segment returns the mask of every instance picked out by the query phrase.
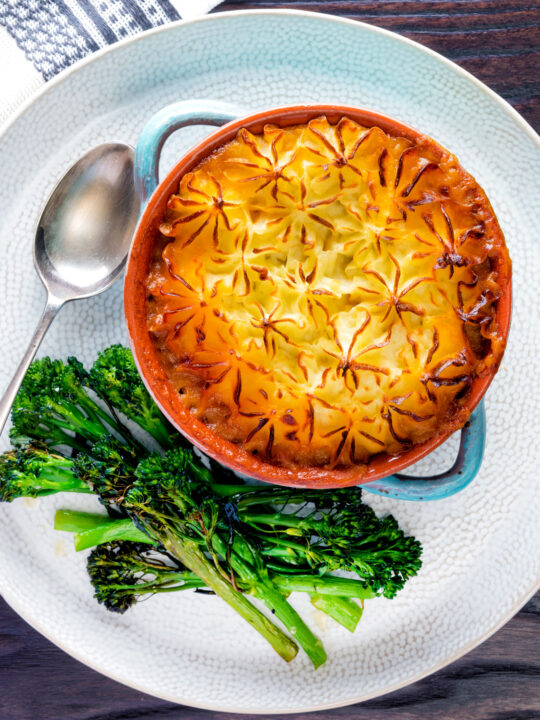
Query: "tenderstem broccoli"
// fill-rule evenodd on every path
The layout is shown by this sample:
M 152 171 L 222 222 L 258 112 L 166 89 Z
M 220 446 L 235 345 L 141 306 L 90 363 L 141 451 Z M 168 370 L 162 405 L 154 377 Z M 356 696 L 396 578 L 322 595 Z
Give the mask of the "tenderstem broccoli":
M 101 499 L 128 514 L 138 528 L 189 570 L 195 573 L 205 585 L 229 604 L 261 634 L 287 661 L 296 655 L 297 647 L 278 627 L 264 616 L 229 580 L 204 553 L 195 539 L 192 517 L 185 516 L 192 503 L 192 490 L 200 484 L 196 477 L 206 476 L 200 469 L 190 473 L 191 460 L 182 449 L 170 450 L 165 456 L 155 453 L 139 462 L 133 475 L 131 460 L 123 448 L 119 447 L 113 438 L 104 438 L 88 453 L 81 453 L 74 460 L 74 473 L 84 479 Z M 159 473 L 159 461 L 170 461 L 173 454 L 176 458 L 174 478 Z M 151 463 L 157 475 L 141 481 L 146 467 L 145 463 Z
M 74 360 L 66 364 L 59 360 L 55 360 L 45 357 L 32 363 L 22 383 L 13 405 L 11 416 L 13 426 L 10 432 L 10 437 L 14 445 L 24 444 L 30 440 L 40 442 L 51 448 L 66 446 L 77 451 L 84 451 L 90 443 L 97 441 L 100 437 L 113 431 L 130 443 L 137 444 L 125 427 L 95 402 L 86 391 L 82 381 L 84 371 L 81 364 Z
M 146 431 L 164 448 L 169 448 L 179 444 L 183 444 L 183 440 L 170 424 L 154 402 L 145 387 L 138 372 L 131 351 L 127 348 L 117 344 L 109 347 L 99 354 L 89 373 L 88 384 L 99 397 L 103 399 L 113 411 L 119 411 Z
M 141 547 L 145 545 L 159 547 L 154 539 L 124 518 L 111 518 L 105 515 L 78 511 L 58 510 L 55 516 L 55 530 L 74 533 L 75 549 L 79 551 L 114 542 L 124 542 L 128 541 L 136 543 Z M 297 573 L 280 575 L 276 573 L 270 573 L 273 582 L 286 594 L 293 592 L 305 592 L 309 594 L 353 598 L 362 600 L 375 597 L 374 590 L 366 588 L 360 580 L 327 574 L 321 575 L 306 570 L 306 574 Z M 203 548 L 205 543 L 200 539 L 200 544 Z
M 74 357 L 65 363 L 47 358 L 33 362 L 13 407 L 11 436 L 16 448 L 0 457 L 0 501 L 63 492 L 94 493 L 106 508 L 107 515 L 61 510 L 56 516 L 55 527 L 74 533 L 77 550 L 94 547 L 88 567 L 97 599 L 110 609 L 123 612 L 142 596 L 191 588 L 210 591 L 222 598 L 258 631 L 284 659 L 291 660 L 301 645 L 316 667 L 327 659 L 323 646 L 287 599 L 291 592 L 307 592 L 313 605 L 353 631 L 362 615 L 363 600 L 381 594 L 391 599 L 421 567 L 421 543 L 404 534 L 393 517 L 378 518 L 372 509 L 363 503 L 360 489 L 303 490 L 247 485 L 212 462 L 208 470 L 155 406 L 138 375 L 130 351 L 117 345 L 103 351 L 89 373 Z M 137 424 L 147 436 L 144 442 L 136 440 L 119 415 Z M 270 621 L 248 597 L 255 596 L 273 613 Z M 150 437 L 160 445 L 163 452 L 150 452 Z M 335 576 L 336 571 L 353 572 L 354 577 Z M 274 623 L 279 620 L 294 640 Z
M 146 595 L 180 590 L 193 589 L 204 587 L 203 581 L 193 573 L 182 568 L 173 566 L 149 550 L 148 546 L 130 542 L 115 542 L 95 548 L 87 559 L 87 570 L 95 592 L 96 599 L 110 611 L 123 613 L 138 600 Z
M 25 446 L 7 452 L 0 456 L 0 501 L 10 502 L 20 497 L 30 497 L 35 498 L 61 492 L 68 492 L 87 493 L 91 492 L 87 484 L 73 474 L 73 462 L 65 457 L 36 446 Z
M 128 541 L 135 542 L 141 545 L 154 545 L 150 537 L 139 529 L 130 518 L 112 518 L 107 515 L 77 511 L 63 510 L 58 510 L 55 515 L 54 526 L 56 530 L 74 533 L 75 551 L 81 551 L 111 542 Z
M 295 510 L 273 510 L 256 504 L 257 492 L 252 490 L 238 497 L 237 504 L 238 517 L 252 528 L 266 554 L 274 558 L 267 567 L 277 571 L 305 565 L 319 572 L 332 572 L 337 570 L 354 571 L 364 584 L 378 593 L 392 599 L 409 578 L 416 575 L 421 565 L 421 545 L 415 538 L 405 535 L 392 515 L 379 519 L 371 507 L 363 503 L 360 488 L 321 492 L 318 498 L 311 494 L 312 506 L 308 513 Z M 278 489 L 276 496 L 283 494 Z
M 135 474 L 135 480 L 123 498 L 122 505 L 141 527 L 171 554 L 205 581 L 208 586 L 227 601 L 229 592 L 236 586 L 235 572 L 252 594 L 261 599 L 298 642 L 317 668 L 327 659 L 321 641 L 315 636 L 269 577 L 262 561 L 248 563 L 235 552 L 234 545 L 222 536 L 224 526 L 228 539 L 233 530 L 230 526 L 225 504 L 200 477 L 190 472 L 186 457 L 190 457 L 183 448 L 175 448 L 162 455 L 155 453 L 139 462 Z M 215 577 L 219 577 L 221 582 L 215 585 Z M 179 468 L 186 468 L 187 472 L 179 472 Z
M 189 589 L 209 590 L 196 575 L 182 567 L 178 562 L 148 546 L 137 542 L 116 541 L 98 546 L 90 553 L 87 564 L 88 571 L 95 593 L 96 599 L 111 611 L 123 613 L 138 601 L 152 594 Z M 362 607 L 350 599 L 327 594 L 310 594 L 312 604 L 352 632 L 355 630 L 363 611 Z M 276 586 L 280 587 L 280 577 L 275 577 Z M 239 580 L 239 584 L 244 590 L 250 589 Z M 66 516 L 66 525 L 70 522 Z

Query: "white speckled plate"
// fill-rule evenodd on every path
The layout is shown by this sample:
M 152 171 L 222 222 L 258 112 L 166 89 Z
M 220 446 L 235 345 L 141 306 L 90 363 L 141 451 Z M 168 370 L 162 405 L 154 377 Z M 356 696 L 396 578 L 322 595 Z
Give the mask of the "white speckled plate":
M 33 99 L 0 137 L 0 256 L 0 285 L 2 289 L 0 387 L 6 384 L 22 353 L 45 297 L 32 268 L 31 250 L 35 223 L 44 200 L 67 167 L 90 146 L 113 139 L 134 143 L 146 119 L 159 108 L 178 99 L 194 97 L 230 100 L 251 109 L 305 102 L 356 104 L 389 114 L 428 133 L 452 150 L 485 188 L 499 216 L 513 258 L 515 304 L 509 345 L 502 368 L 487 395 L 488 437 L 486 457 L 478 478 L 459 495 L 434 503 L 407 503 L 369 496 L 368 501 L 380 512 L 390 511 L 424 543 L 424 568 L 395 600 L 371 600 L 355 635 L 318 615 L 300 597 L 293 600 L 324 641 L 330 659 L 315 673 L 304 656 L 287 665 L 219 599 L 183 593 L 150 599 L 120 617 L 107 613 L 93 600 L 82 555 L 75 555 L 68 537 L 52 530 L 54 509 L 92 507 L 92 500 L 65 496 L 0 506 L 0 588 L 7 602 L 41 632 L 84 663 L 130 686 L 184 704 L 229 711 L 294 712 L 344 705 L 388 692 L 434 671 L 472 648 L 509 619 L 535 590 L 540 564 L 539 487 L 540 325 L 539 310 L 540 244 L 537 237 L 540 212 L 540 157 L 538 137 L 513 109 L 471 76 L 429 50 L 381 29 L 321 15 L 283 11 L 226 13 L 187 23 L 173 24 L 119 44 L 67 70 Z M 43 344 L 42 353 L 92 360 L 98 348 L 126 338 L 122 309 L 120 282 L 103 296 L 64 307 Z M 207 130 L 187 128 L 168 142 L 163 162 L 166 167 Z M 451 460 L 454 440 L 422 465 L 432 469 Z

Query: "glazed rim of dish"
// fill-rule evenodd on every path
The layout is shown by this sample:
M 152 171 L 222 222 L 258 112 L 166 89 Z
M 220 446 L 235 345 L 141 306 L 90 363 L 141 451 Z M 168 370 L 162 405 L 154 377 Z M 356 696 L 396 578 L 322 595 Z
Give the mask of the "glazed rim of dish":
M 341 106 L 318 106 L 278 108 L 249 116 L 222 127 L 206 138 L 185 155 L 160 185 L 145 209 L 137 230 L 129 260 L 125 291 L 126 318 L 135 358 L 147 387 L 161 408 L 175 426 L 194 444 L 211 456 L 233 469 L 262 480 L 289 485 L 328 487 L 351 485 L 368 482 L 400 470 L 423 457 L 440 444 L 459 426 L 463 424 L 482 396 L 496 371 L 506 340 L 510 320 L 511 290 L 509 261 L 499 254 L 497 268 L 503 292 L 496 302 L 495 317 L 500 348 L 495 361 L 472 380 L 458 422 L 447 422 L 428 439 L 396 454 L 381 453 L 373 455 L 367 463 L 343 467 L 286 467 L 274 464 L 252 454 L 239 445 L 223 438 L 194 416 L 187 408 L 164 368 L 155 345 L 147 329 L 148 323 L 145 285 L 156 243 L 170 197 L 177 193 L 180 180 L 214 152 L 235 138 L 239 130 L 244 128 L 255 134 L 262 133 L 269 124 L 282 128 L 306 123 L 320 116 L 325 116 L 331 124 L 345 117 L 368 128 L 376 126 L 393 138 L 402 138 L 407 142 L 429 148 L 434 152 L 449 157 L 448 153 L 434 141 L 413 129 L 385 116 L 366 110 Z M 505 250 L 504 241 L 489 202 L 479 187 L 456 163 L 458 169 L 480 194 L 483 206 L 494 223 L 491 234 L 499 239 L 499 245 Z

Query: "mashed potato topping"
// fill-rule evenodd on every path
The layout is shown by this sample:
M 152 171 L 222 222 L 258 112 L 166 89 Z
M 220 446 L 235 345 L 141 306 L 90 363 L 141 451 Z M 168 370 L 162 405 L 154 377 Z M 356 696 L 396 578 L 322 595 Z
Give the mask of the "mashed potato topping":
M 464 406 L 473 378 L 500 361 L 503 345 L 495 317 L 496 302 L 508 280 L 509 263 L 500 228 L 484 193 L 453 156 L 428 138 L 418 143 L 343 119 L 334 125 L 321 116 L 306 124 L 284 128 L 268 125 L 259 135 L 240 129 L 237 137 L 181 178 L 178 192 L 170 197 L 147 282 L 148 326 L 168 375 L 188 408 L 217 434 L 269 462 L 284 466 L 351 467 L 380 452 L 399 453 L 445 430 L 463 425 L 468 416 Z

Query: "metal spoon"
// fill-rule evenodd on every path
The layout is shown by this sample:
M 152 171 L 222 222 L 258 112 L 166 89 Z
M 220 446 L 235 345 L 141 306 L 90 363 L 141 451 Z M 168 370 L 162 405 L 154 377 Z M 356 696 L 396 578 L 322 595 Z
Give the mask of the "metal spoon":
M 47 291 L 47 302 L 25 355 L 20 364 L 0 403 L 0 434 L 4 426 L 23 378 L 48 328 L 59 309 L 67 302 L 99 294 L 112 285 L 123 270 L 139 213 L 139 201 L 134 187 L 133 174 L 134 150 L 125 144 L 111 143 L 101 145 L 88 152 L 64 175 L 49 198 L 37 227 L 34 249 L 34 265 Z

